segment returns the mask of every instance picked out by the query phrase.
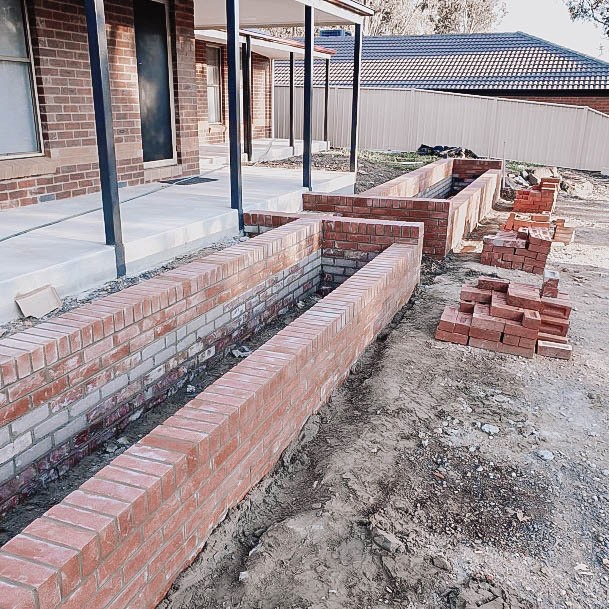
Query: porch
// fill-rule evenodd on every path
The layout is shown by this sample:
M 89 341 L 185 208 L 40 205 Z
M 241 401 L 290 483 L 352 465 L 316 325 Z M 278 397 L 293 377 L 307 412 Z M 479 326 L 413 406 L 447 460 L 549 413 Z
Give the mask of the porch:
M 304 148 L 304 142 L 296 139 L 292 147 L 289 139 L 275 138 L 259 138 L 252 141 L 252 162 L 274 161 L 302 155 Z M 202 172 L 212 168 L 228 165 L 230 160 L 230 147 L 228 142 L 219 144 L 200 144 L 200 166 Z M 312 145 L 312 153 L 317 153 L 329 150 L 329 142 L 313 140 Z M 247 153 L 242 153 L 242 163 L 247 161 Z
M 16 295 L 50 284 L 64 297 L 98 287 L 116 278 L 115 252 L 105 244 L 101 194 L 95 194 L 3 211 L 0 235 L 0 323 L 16 318 L 19 314 L 14 301 Z M 224 167 L 204 173 L 205 182 L 176 184 L 155 183 L 119 189 L 127 275 L 139 274 L 175 257 L 239 234 L 238 211 L 230 206 L 230 170 Z M 243 208 L 285 211 L 298 211 L 302 206 L 302 172 L 296 169 L 243 166 Z M 329 193 L 353 190 L 355 175 L 351 173 L 313 171 L 315 191 Z

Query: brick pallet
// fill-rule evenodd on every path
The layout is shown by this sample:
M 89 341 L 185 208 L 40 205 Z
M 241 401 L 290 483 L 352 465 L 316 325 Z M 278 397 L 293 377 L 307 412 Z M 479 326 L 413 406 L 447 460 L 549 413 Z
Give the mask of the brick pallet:
M 483 240 L 483 248 L 480 263 L 501 268 L 520 270 L 536 274 L 542 275 L 552 246 L 552 238 L 549 229 L 533 227 L 529 229 L 521 229 L 517 231 L 501 231 L 494 235 L 485 236 Z
M 539 184 L 529 189 L 521 189 L 516 191 L 516 198 L 514 202 L 513 211 L 520 213 L 535 213 L 552 212 L 555 206 L 560 186 L 560 178 L 543 178 Z
M 545 274 L 542 287 L 488 277 L 479 277 L 476 286 L 467 285 L 462 288 L 459 306 L 446 306 L 434 337 L 438 340 L 530 358 L 536 353 L 543 356 L 562 359 L 571 359 L 572 347 L 568 342 L 567 336 L 572 306 L 568 295 L 558 290 L 559 277 L 557 272 L 548 270 Z

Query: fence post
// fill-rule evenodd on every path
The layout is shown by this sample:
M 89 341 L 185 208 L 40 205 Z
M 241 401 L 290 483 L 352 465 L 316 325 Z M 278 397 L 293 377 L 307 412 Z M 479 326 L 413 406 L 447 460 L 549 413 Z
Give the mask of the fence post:
M 576 169 L 585 169 L 584 164 L 583 158 L 584 152 L 584 145 L 588 138 L 586 137 L 589 109 L 588 107 L 580 107 L 580 115 L 579 140 L 577 154 L 577 167 L 573 167 Z

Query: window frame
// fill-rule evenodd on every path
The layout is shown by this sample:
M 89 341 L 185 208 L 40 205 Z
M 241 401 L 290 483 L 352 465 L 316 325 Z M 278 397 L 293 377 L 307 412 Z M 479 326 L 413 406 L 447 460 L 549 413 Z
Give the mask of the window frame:
M 38 92 L 35 61 L 34 62 L 29 15 L 27 6 L 25 0 L 19 0 L 22 8 L 22 17 L 24 28 L 24 35 L 26 38 L 26 47 L 28 54 L 28 58 L 19 58 L 4 56 L 0 55 L 0 60 L 10 62 L 29 64 L 30 70 L 29 74 L 30 86 L 30 92 L 34 109 L 34 127 L 36 134 L 38 150 L 29 152 L 17 153 L 0 154 L 0 162 L 8 160 L 32 158 L 45 156 L 44 140 L 42 134 L 42 124 Z
M 221 46 L 207 44 L 207 53 L 211 49 L 217 53 L 218 65 L 218 85 L 209 85 L 209 56 L 206 57 L 206 88 L 208 107 L 208 114 L 207 118 L 210 125 L 224 125 L 224 119 L 223 86 L 223 50 Z M 210 88 L 217 90 L 218 112 L 219 120 L 213 122 L 210 118 L 209 111 L 210 106 L 209 101 L 209 92 Z

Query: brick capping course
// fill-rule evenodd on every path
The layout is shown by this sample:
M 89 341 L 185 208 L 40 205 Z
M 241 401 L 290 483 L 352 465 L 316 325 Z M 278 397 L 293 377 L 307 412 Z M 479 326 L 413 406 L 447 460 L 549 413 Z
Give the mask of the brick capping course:
M 169 418 L 0 549 L 0 599 L 9 599 L 11 609 L 98 608 L 155 607 L 180 572 L 194 560 L 212 530 L 261 478 L 271 471 L 284 449 L 296 439 L 307 418 L 324 404 L 369 343 L 409 299 L 419 281 L 420 243 L 390 244 L 361 270 Z M 289 237 L 298 231 L 318 230 L 321 220 L 301 220 L 251 241 L 241 256 L 236 251 L 215 255 L 215 263 L 194 263 L 158 282 L 155 294 L 178 300 L 177 287 L 192 298 L 196 286 L 229 270 L 247 272 L 246 260 L 262 262 L 260 250 L 280 248 L 277 233 Z M 80 340 L 95 333 L 100 342 L 119 313 L 135 317 L 158 303 L 152 294 L 147 292 L 144 307 L 140 293 L 121 301 L 112 314 L 78 326 Z M 380 224 L 331 220 L 326 228 L 329 232 L 348 227 L 355 236 L 362 225 L 380 235 L 386 231 L 408 234 L 419 227 L 395 223 Z M 32 368 L 31 350 L 27 364 Z

